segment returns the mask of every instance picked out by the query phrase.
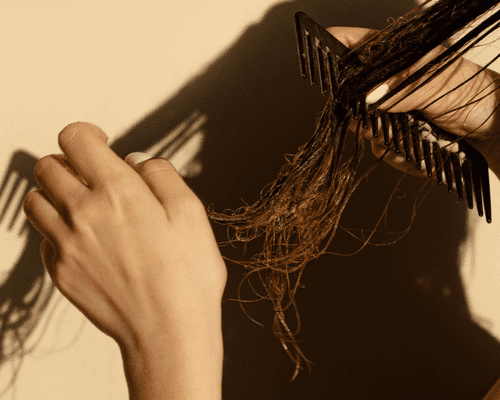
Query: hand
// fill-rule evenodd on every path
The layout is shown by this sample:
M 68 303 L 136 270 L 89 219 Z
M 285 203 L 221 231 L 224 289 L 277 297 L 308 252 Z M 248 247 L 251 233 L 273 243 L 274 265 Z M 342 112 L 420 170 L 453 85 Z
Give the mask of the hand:
M 226 282 L 227 272 L 202 204 L 167 160 L 153 159 L 131 166 L 118 157 L 107 145 L 108 138 L 98 127 L 87 123 L 77 123 L 67 126 L 59 135 L 59 145 L 65 155 L 50 155 L 42 158 L 35 166 L 34 175 L 42 189 L 29 193 L 24 200 L 24 211 L 37 230 L 45 237 L 40 249 L 43 262 L 57 288 L 100 329 L 125 347 L 134 347 L 138 342 L 146 342 L 159 333 L 168 338 L 181 338 L 188 341 L 209 333 L 205 328 L 212 325 L 220 331 L 220 304 Z
M 484 70 L 475 78 L 455 91 L 425 109 L 422 113 L 425 117 L 447 131 L 462 136 L 467 136 L 466 140 L 484 155 L 493 171 L 500 177 L 500 142 L 499 138 L 500 128 L 500 98 L 498 90 L 476 103 L 470 105 L 452 113 L 446 113 L 472 100 L 477 99 L 500 87 L 499 74 L 490 70 Z M 413 110 L 420 110 L 437 98 L 453 89 L 482 68 L 464 58 L 460 58 L 435 79 L 393 107 L 390 107 L 406 95 L 427 78 L 428 74 L 399 93 L 381 105 L 380 109 L 392 112 L 405 112 Z M 332 27 L 327 30 L 349 48 L 355 48 L 376 34 L 376 30 L 346 27 Z M 410 68 L 395 76 L 386 82 L 391 90 L 421 67 L 445 50 L 443 46 L 438 46 Z M 377 138 L 373 138 L 370 128 L 364 133 L 365 137 L 371 141 L 372 149 L 375 156 L 380 157 L 385 153 L 386 147 L 383 142 L 383 136 L 381 132 Z M 405 159 L 403 155 L 390 152 L 383 159 L 394 167 L 403 171 L 407 171 L 410 165 Z M 427 177 L 425 169 L 420 170 L 412 169 L 411 173 L 418 176 Z

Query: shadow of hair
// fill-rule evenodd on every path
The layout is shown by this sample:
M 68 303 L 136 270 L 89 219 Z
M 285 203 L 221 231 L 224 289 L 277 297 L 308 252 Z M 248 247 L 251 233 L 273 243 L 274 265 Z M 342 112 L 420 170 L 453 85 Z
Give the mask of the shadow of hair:
M 263 322 L 264 330 L 244 315 L 235 302 L 223 301 L 224 364 L 223 391 L 225 399 L 355 399 L 444 398 L 465 399 L 480 398 L 500 375 L 500 347 L 498 342 L 471 318 L 460 274 L 458 249 L 466 237 L 466 215 L 464 205 L 455 203 L 444 190 L 435 187 L 424 201 L 409 233 L 397 243 L 388 247 L 367 247 L 353 257 L 325 256 L 310 263 L 296 296 L 302 321 L 299 341 L 304 352 L 317 366 L 312 374 L 299 374 L 296 380 L 287 384 L 293 367 L 279 342 L 271 334 L 271 323 L 275 315 L 268 303 L 254 303 L 245 308 L 252 317 Z M 382 28 L 388 16 L 401 16 L 413 6 L 413 1 L 374 2 L 363 0 L 354 2 L 326 1 L 296 1 L 277 4 L 266 13 L 262 20 L 246 29 L 236 41 L 207 68 L 110 146 L 122 158 L 132 151 L 145 151 L 160 141 L 196 111 L 208 117 L 204 125 L 206 136 L 201 156 L 203 171 L 198 177 L 185 180 L 206 204 L 214 204 L 217 209 L 235 209 L 258 200 L 261 189 L 275 178 L 283 162 L 283 154 L 292 153 L 309 138 L 314 129 L 315 119 L 325 100 L 316 90 L 301 80 L 297 60 L 293 22 L 293 12 L 301 9 L 314 16 L 323 26 L 342 25 Z M 357 230 L 373 226 L 401 174 L 382 164 L 379 171 L 358 187 L 352 196 L 342 218 L 342 225 Z M 423 181 L 409 176 L 399 187 L 407 194 L 391 203 L 386 230 L 396 232 L 408 225 L 416 189 Z M 257 241 L 220 248 L 224 256 L 237 260 L 261 251 L 262 242 Z M 234 299 L 245 268 L 227 261 L 229 275 L 224 300 Z M 347 233 L 339 230 L 330 251 L 347 253 L 360 244 Z M 25 250 L 32 255 L 38 253 L 39 238 L 32 235 Z M 213 225 L 218 242 L 227 241 L 225 227 Z M 360 163 L 359 169 L 366 169 L 377 160 L 367 154 Z M 242 298 L 256 298 L 252 287 L 242 287 Z M 27 279 L 15 272 L 16 280 Z M 6 292 L 5 302 L 14 295 Z

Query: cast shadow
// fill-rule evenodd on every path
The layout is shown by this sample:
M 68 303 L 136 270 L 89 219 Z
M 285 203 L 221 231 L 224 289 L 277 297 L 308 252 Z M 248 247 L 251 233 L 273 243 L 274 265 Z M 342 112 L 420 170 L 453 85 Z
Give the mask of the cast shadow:
M 34 332 L 41 316 L 46 309 L 54 292 L 54 287 L 47 276 L 39 255 L 39 249 L 43 238 L 26 219 L 23 223 L 22 201 L 31 189 L 39 188 L 33 175 L 33 169 L 37 161 L 35 156 L 24 151 L 16 151 L 12 156 L 0 188 L 0 198 L 6 199 L 0 213 L 0 226 L 3 231 L 11 240 L 17 238 L 26 242 L 25 247 L 15 263 L 3 277 L 0 287 L 0 365 L 12 362 L 11 375 L 8 380 L 10 384 L 14 384 L 23 357 L 31 351 L 26 346 L 26 342 Z M 3 394 L 6 388 L 2 387 L 0 393 Z
M 254 319 L 264 324 L 263 328 L 250 321 L 236 302 L 224 301 L 225 362 L 223 390 L 225 399 L 316 399 L 481 398 L 500 374 L 499 343 L 471 319 L 459 272 L 458 248 L 465 237 L 465 206 L 436 187 L 424 202 L 409 234 L 396 244 L 388 247 L 368 247 L 353 257 L 325 256 L 308 266 L 302 281 L 306 287 L 296 296 L 302 321 L 300 346 L 310 360 L 317 364 L 310 375 L 304 370 L 293 383 L 288 383 L 294 368 L 277 339 L 272 334 L 272 312 L 270 303 L 247 303 L 245 308 Z M 296 10 L 304 10 L 325 26 L 337 25 L 382 28 L 388 16 L 398 17 L 412 8 L 413 2 L 315 2 L 296 1 L 276 5 L 257 23 L 247 29 L 235 43 L 199 76 L 192 80 L 175 95 L 128 132 L 113 148 L 122 158 L 130 151 L 147 150 L 161 135 L 174 129 L 195 110 L 208 117 L 205 125 L 206 141 L 200 157 L 204 170 L 198 178 L 186 180 L 206 204 L 214 204 L 217 212 L 256 202 L 262 188 L 274 179 L 284 161 L 283 154 L 296 152 L 299 145 L 305 143 L 314 130 L 315 119 L 326 100 L 299 77 L 292 15 Z M 351 201 L 342 222 L 343 226 L 355 228 L 372 228 L 401 174 L 382 165 L 364 186 L 360 187 Z M 392 223 L 386 229 L 396 231 L 408 226 L 416 191 L 423 181 L 409 178 L 401 185 L 408 194 L 405 199 L 391 203 Z M 232 263 L 228 263 L 229 279 L 224 299 L 236 299 L 238 285 L 245 271 Z M 340 233 L 333 247 L 344 254 L 354 250 L 359 243 Z M 235 248 L 222 247 L 223 255 L 236 259 L 242 258 L 243 246 Z M 227 240 L 226 228 L 214 225 L 218 241 Z M 255 242 L 246 248 L 246 258 L 260 250 Z M 367 154 L 361 169 L 366 168 L 376 160 Z M 248 287 L 242 298 L 256 299 Z
M 294 366 L 272 332 L 272 312 L 270 302 L 246 303 L 245 308 L 252 317 L 264 325 L 264 329 L 249 320 L 236 301 L 223 302 L 224 362 L 223 395 L 224 399 L 378 399 L 427 398 L 480 399 L 500 374 L 500 345 L 494 338 L 471 319 L 459 272 L 458 248 L 465 237 L 465 204 L 459 204 L 443 190 L 435 188 L 423 203 L 409 233 L 396 244 L 385 247 L 368 246 L 352 257 L 326 255 L 308 266 L 302 280 L 305 286 L 296 296 L 302 323 L 299 345 L 309 359 L 317 364 L 310 374 L 305 370 L 290 384 Z M 296 1 L 279 4 L 269 10 L 262 20 L 248 28 L 234 44 L 205 70 L 110 146 L 122 158 L 132 151 L 147 151 L 197 113 L 206 117 L 204 145 L 199 156 L 203 173 L 186 181 L 205 203 L 214 205 L 217 212 L 255 202 L 264 186 L 274 180 L 284 160 L 283 154 L 293 154 L 313 133 L 316 117 L 326 100 L 299 75 L 292 15 L 299 9 L 307 12 L 325 26 L 338 25 L 382 28 L 389 16 L 398 17 L 413 7 L 413 1 L 374 2 L 363 0 L 348 3 L 337 1 Z M 366 183 L 360 186 L 350 202 L 342 221 L 343 227 L 371 229 L 401 174 L 382 164 Z M 392 203 L 387 230 L 396 231 L 407 226 L 416 192 L 422 180 L 408 178 L 401 185 L 407 196 Z M 237 299 L 237 288 L 245 270 L 228 261 L 229 277 L 224 299 Z M 347 253 L 355 250 L 359 243 L 341 231 L 331 250 Z M 221 248 L 226 257 L 241 259 L 243 246 Z M 31 237 L 24 253 L 38 254 L 39 238 Z M 226 240 L 226 228 L 213 224 L 218 241 Z M 246 250 L 246 258 L 259 250 L 257 243 L 250 243 Z M 376 160 L 367 154 L 359 169 L 365 169 Z M 247 286 L 242 298 L 256 298 Z

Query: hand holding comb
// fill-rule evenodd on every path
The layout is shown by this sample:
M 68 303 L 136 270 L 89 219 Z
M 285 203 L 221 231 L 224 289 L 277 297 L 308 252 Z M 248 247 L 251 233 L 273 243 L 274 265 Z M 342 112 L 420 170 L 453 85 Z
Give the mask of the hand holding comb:
M 349 63 L 358 64 L 363 63 L 358 56 L 359 49 L 352 51 L 304 12 L 300 11 L 294 14 L 301 74 L 303 78 L 309 77 L 311 85 L 319 85 L 322 94 L 329 94 L 335 104 L 342 106 L 346 113 L 351 113 L 355 119 L 359 119 L 364 129 L 368 129 L 370 120 L 373 137 L 377 137 L 380 125 L 383 132 L 385 145 L 393 148 L 396 153 L 404 152 L 407 162 L 417 162 L 417 169 L 421 169 L 423 163 L 429 178 L 435 174 L 438 185 L 446 184 L 450 193 L 455 189 L 460 200 L 464 200 L 464 191 L 469 208 L 473 209 L 473 200 L 475 196 L 477 211 L 480 216 L 486 215 L 487 222 L 491 222 L 491 206 L 488 165 L 481 153 L 459 137 L 448 132 L 422 117 L 417 111 L 406 113 L 391 113 L 378 109 L 376 104 L 368 105 L 365 97 L 349 99 L 342 87 L 343 81 L 341 66 Z

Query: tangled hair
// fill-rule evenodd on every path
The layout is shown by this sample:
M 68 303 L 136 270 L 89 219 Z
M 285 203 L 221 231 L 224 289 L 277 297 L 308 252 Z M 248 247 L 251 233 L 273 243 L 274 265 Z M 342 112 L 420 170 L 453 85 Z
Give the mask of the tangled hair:
M 339 64 L 339 77 L 337 95 L 329 98 L 324 109 L 318 117 L 316 129 L 311 139 L 300 147 L 297 154 L 285 156 L 287 163 L 282 167 L 276 180 L 261 192 L 260 198 L 255 204 L 242 207 L 229 214 L 215 212 L 213 205 L 206 206 L 209 220 L 231 227 L 235 232 L 233 240 L 247 242 L 265 234 L 263 250 L 246 261 L 230 260 L 248 269 L 238 289 L 238 299 L 241 303 L 240 291 L 242 283 L 252 274 L 257 273 L 268 294 L 259 297 L 272 301 L 274 312 L 273 331 L 296 366 L 292 380 L 296 378 L 303 358 L 310 369 L 310 363 L 299 348 L 294 337 L 300 332 L 300 321 L 294 297 L 306 264 L 325 253 L 339 227 L 339 220 L 350 197 L 359 183 L 373 168 L 357 179 L 355 175 L 358 164 L 363 154 L 363 139 L 359 122 L 356 132 L 354 148 L 349 158 L 343 157 L 344 140 L 353 117 L 353 108 L 365 99 L 367 93 L 394 75 L 408 68 L 437 46 L 465 29 L 496 4 L 490 0 L 439 0 L 426 7 L 420 6 L 391 24 L 383 31 L 346 57 Z M 495 14 L 463 36 L 452 46 L 379 101 L 377 106 L 429 71 L 432 75 L 424 84 L 431 80 L 464 53 L 475 45 L 484 31 L 489 32 L 497 28 L 495 24 L 499 17 Z M 285 313 L 293 305 L 297 320 L 297 330 L 292 332 L 285 320 Z M 383 217 L 382 215 L 374 230 L 361 247 L 368 243 Z M 293 345 L 293 354 L 289 348 L 289 344 Z

